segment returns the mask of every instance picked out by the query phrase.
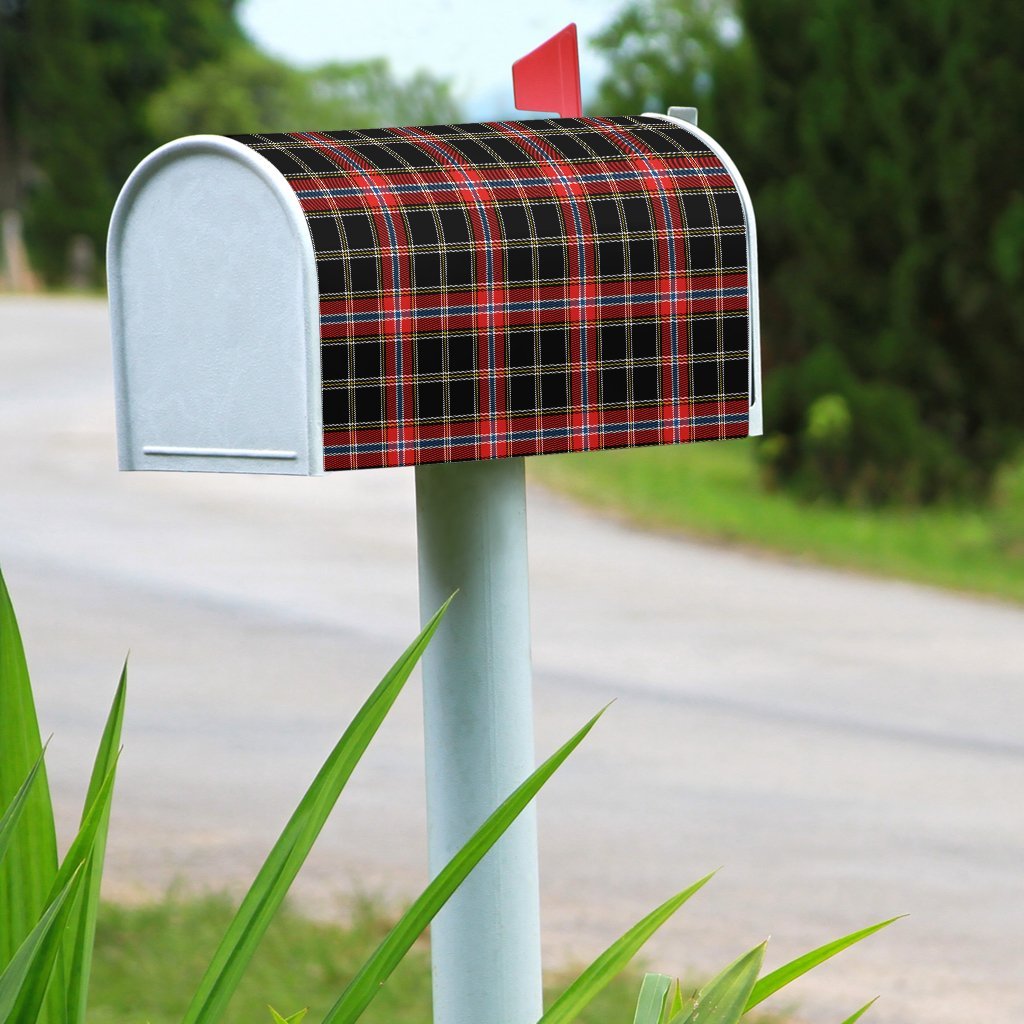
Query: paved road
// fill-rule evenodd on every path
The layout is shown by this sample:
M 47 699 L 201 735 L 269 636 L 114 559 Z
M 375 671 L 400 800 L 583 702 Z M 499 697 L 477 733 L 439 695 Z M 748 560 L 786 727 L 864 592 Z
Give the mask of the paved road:
M 635 532 L 536 492 L 531 495 L 531 551 L 539 749 L 547 752 L 612 696 L 620 699 L 540 801 L 545 940 L 551 962 L 587 957 L 649 907 L 711 867 L 725 870 L 652 946 L 652 963 L 666 971 L 718 966 L 771 932 L 771 962 L 893 912 L 912 916 L 799 985 L 801 1020 L 835 1021 L 878 992 L 878 1024 L 1019 1024 L 1024 1011 L 1024 610 L 897 583 L 882 582 Z M 412 472 L 337 474 L 318 480 L 115 473 L 105 307 L 96 301 L 0 299 L 0 559 L 15 596 L 36 680 L 59 812 L 70 830 L 92 748 L 125 650 L 132 649 L 130 707 L 110 852 L 109 892 L 120 897 L 152 895 L 175 879 L 236 888 L 249 877 L 324 753 L 367 691 L 416 629 Z M 341 892 L 362 888 L 399 898 L 423 880 L 422 747 L 416 686 L 411 686 L 359 771 L 299 884 L 305 903 L 329 914 Z

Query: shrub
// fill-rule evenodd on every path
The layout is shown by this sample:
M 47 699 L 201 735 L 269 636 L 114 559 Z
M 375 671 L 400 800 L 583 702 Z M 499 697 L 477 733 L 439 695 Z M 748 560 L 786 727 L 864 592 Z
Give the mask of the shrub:
M 997 475 L 994 490 L 992 520 L 996 543 L 1009 557 L 1024 558 L 1024 451 L 1014 459 L 1003 465 Z

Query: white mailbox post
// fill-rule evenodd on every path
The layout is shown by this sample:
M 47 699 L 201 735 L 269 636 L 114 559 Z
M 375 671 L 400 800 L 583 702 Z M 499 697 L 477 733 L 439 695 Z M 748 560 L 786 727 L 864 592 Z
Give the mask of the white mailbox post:
M 430 865 L 435 873 L 534 766 L 523 455 L 749 436 L 761 430 L 755 239 L 751 203 L 736 168 L 718 144 L 695 126 L 690 108 L 673 108 L 671 116 L 581 118 L 573 28 L 522 61 L 515 85 L 532 109 L 549 99 L 562 118 L 498 123 L 180 139 L 147 156 L 127 181 L 112 217 L 108 256 L 121 469 L 318 475 L 333 470 L 415 465 L 421 609 L 424 620 L 457 588 L 461 592 L 423 660 Z M 486 857 L 432 925 L 436 1024 L 532 1024 L 542 1011 L 536 825 L 526 812 Z

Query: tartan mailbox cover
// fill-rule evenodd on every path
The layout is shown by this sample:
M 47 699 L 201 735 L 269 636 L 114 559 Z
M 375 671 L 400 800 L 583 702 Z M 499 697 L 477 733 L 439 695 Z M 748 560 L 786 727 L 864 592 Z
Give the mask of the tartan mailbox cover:
M 286 134 L 188 137 L 157 150 L 135 170 L 117 201 L 108 248 L 121 468 L 317 474 L 330 471 L 743 437 L 761 432 L 755 236 L 750 200 L 734 165 L 716 142 L 690 124 L 661 114 Z

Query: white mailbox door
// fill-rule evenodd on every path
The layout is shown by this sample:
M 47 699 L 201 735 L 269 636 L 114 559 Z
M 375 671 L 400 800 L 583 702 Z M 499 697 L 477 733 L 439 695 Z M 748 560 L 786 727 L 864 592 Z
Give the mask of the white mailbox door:
M 282 177 L 247 147 L 222 137 L 194 136 L 157 149 L 132 175 L 118 200 L 111 226 L 108 259 L 118 416 L 119 458 L 121 469 L 232 472 L 315 475 L 323 472 L 318 289 L 312 243 L 298 201 Z

